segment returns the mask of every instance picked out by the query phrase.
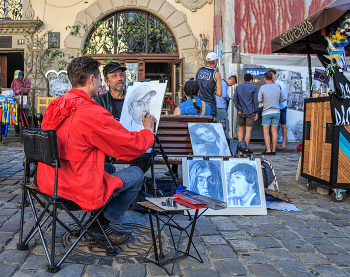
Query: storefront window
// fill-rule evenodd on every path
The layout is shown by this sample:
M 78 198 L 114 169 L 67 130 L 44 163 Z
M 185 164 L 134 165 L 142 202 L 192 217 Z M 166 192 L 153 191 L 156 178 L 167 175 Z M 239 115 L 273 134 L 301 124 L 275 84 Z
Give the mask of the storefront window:
M 18 20 L 22 19 L 22 0 L 2 0 L 4 1 L 0 1 L 0 19 L 3 20 Z
M 123 12 L 118 12 L 102 21 L 97 23 L 96 27 L 91 33 L 85 47 L 87 54 L 176 54 L 176 47 L 174 38 L 163 23 L 152 15 L 146 12 L 136 11 L 121 11 Z
M 137 82 L 138 80 L 138 64 L 136 63 L 131 63 L 127 62 L 126 61 L 125 66 L 127 69 L 125 73 L 126 79 L 126 89 L 129 85 L 129 83 Z

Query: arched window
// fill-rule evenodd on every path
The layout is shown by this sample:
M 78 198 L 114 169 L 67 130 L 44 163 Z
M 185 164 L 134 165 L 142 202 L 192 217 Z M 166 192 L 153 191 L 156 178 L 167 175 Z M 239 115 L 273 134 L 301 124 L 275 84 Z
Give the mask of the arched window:
M 0 20 L 18 20 L 22 19 L 22 1 L 20 0 L 3 0 L 1 1 L 0 2 Z
M 177 54 L 176 44 L 173 36 L 168 29 L 165 24 L 151 14 L 143 11 L 120 11 L 103 20 L 96 23 L 85 45 L 86 54 Z

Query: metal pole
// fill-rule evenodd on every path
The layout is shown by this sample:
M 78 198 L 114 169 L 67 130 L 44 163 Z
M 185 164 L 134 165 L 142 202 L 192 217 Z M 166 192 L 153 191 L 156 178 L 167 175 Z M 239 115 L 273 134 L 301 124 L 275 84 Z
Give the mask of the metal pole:
M 24 115 L 23 108 L 23 91 L 25 78 L 24 80 L 24 72 L 23 74 L 23 78 L 21 91 L 20 100 L 20 109 L 19 111 L 20 113 L 18 117 L 18 123 L 20 130 L 20 143 L 23 144 L 23 125 L 22 118 L 24 119 L 22 115 L 23 113 Z M 20 125 L 19 122 L 19 121 L 21 121 Z M 28 102 L 28 98 L 27 96 L 27 100 Z M 29 93 L 28 94 L 29 96 Z
M 310 51 L 309 40 L 309 36 L 306 37 L 307 51 L 308 64 L 309 78 L 309 83 L 310 97 L 312 97 L 312 77 L 311 60 Z

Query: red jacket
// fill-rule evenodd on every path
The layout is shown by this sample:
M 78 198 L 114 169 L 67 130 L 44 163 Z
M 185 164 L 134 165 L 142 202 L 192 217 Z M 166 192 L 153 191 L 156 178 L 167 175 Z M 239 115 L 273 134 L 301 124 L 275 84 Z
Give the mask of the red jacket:
M 139 132 L 129 132 L 105 109 L 91 100 L 83 90 L 71 89 L 68 93 L 54 100 L 47 108 L 41 125 L 44 130 L 55 129 L 57 133 L 58 146 L 61 166 L 58 171 L 58 195 L 75 202 L 84 210 L 88 212 L 102 207 L 112 194 L 115 189 L 121 189 L 123 185 L 119 178 L 104 171 L 105 154 L 124 160 L 131 160 L 141 155 L 153 145 L 154 135 L 148 130 L 143 130 Z M 39 162 L 38 168 L 37 181 L 40 191 L 52 195 L 54 191 L 54 179 L 55 169 Z

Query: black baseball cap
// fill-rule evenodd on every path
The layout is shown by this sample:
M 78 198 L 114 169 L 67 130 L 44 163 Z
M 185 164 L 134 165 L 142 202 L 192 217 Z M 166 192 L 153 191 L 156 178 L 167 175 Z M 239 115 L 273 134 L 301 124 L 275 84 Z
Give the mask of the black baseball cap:
M 120 70 L 125 71 L 127 70 L 127 68 L 120 65 L 119 63 L 115 62 L 111 62 L 106 65 L 105 66 L 103 70 L 103 74 L 105 78 L 109 72 L 110 73 L 118 69 L 122 69 Z
M 188 80 L 186 83 L 185 81 L 184 90 L 186 94 L 191 91 L 193 91 L 195 95 L 196 94 L 197 94 L 199 90 L 199 86 L 197 82 L 193 80 Z

